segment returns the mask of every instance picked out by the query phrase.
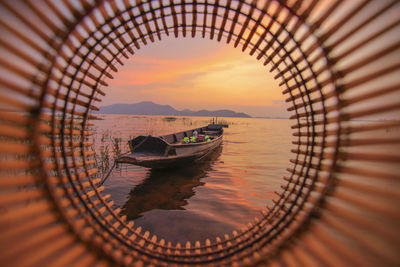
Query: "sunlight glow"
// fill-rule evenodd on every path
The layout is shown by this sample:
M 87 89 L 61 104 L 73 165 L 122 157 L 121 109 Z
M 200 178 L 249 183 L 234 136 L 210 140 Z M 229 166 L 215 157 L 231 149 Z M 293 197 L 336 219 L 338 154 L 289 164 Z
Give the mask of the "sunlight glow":
M 257 61 L 255 56 L 251 57 L 247 54 L 229 44 L 197 38 L 180 38 L 176 39 L 171 37 L 165 39 L 160 43 L 153 43 L 144 47 L 135 54 L 115 76 L 113 80 L 108 81 L 110 85 L 103 105 L 107 105 L 119 103 L 135 103 L 143 101 L 152 101 L 158 104 L 169 105 L 178 109 L 190 109 L 194 110 L 205 109 L 211 110 L 222 109 L 229 109 L 239 112 L 245 112 L 252 116 L 263 117 L 276 116 L 287 117 L 286 111 L 281 90 L 267 67 L 263 66 L 262 61 Z

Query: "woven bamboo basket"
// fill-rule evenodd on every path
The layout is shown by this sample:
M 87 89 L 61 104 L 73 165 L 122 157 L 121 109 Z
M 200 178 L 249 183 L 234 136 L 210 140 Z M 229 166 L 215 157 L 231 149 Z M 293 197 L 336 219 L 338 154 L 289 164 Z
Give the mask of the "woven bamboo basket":
M 398 225 L 400 220 L 400 1 L 274 0 L 259 1 L 177 0 L 152 1 L 108 0 L 40 0 L 0 1 L 0 264 L 5 266 L 173 265 L 209 265 L 348 266 L 400 266 L 400 233 Z M 165 36 L 205 38 L 229 44 L 256 58 L 275 76 L 290 107 L 293 138 L 292 156 L 288 161 L 287 175 L 282 178 L 282 188 L 274 205 L 266 207 L 261 218 L 249 220 L 247 227 L 211 239 L 175 244 L 154 235 L 120 216 L 109 195 L 102 193 L 103 187 L 97 187 L 96 168 L 89 127 L 92 113 L 104 96 L 107 83 L 126 60 L 147 44 L 161 42 Z

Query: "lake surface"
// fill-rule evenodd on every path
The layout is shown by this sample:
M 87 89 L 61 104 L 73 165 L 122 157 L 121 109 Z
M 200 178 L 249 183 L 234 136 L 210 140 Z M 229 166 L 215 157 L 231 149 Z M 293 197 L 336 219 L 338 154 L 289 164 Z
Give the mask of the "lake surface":
M 222 118 L 229 124 L 229 128 L 225 129 L 223 144 L 202 162 L 177 169 L 163 170 L 155 170 L 127 164 L 121 164 L 115 168 L 105 183 L 104 194 L 110 194 L 116 206 L 120 207 L 129 220 L 134 220 L 135 227 L 139 226 L 158 236 L 174 243 L 210 239 L 229 233 L 261 216 L 260 211 L 272 203 L 271 199 L 276 198 L 274 191 L 281 191 L 280 185 L 285 184 L 283 176 L 287 173 L 286 169 L 289 162 L 291 145 L 291 131 L 290 126 L 294 122 L 284 119 L 228 118 Z M 105 115 L 98 115 L 102 120 L 92 121 L 95 132 L 94 140 L 98 160 L 107 152 L 111 162 L 115 156 L 113 143 L 117 138 L 121 138 L 120 149 L 123 153 L 128 151 L 127 141 L 135 136 L 149 134 L 156 136 L 199 127 L 207 125 L 212 118 L 200 117 L 175 117 L 177 120 L 167 120 L 165 116 Z

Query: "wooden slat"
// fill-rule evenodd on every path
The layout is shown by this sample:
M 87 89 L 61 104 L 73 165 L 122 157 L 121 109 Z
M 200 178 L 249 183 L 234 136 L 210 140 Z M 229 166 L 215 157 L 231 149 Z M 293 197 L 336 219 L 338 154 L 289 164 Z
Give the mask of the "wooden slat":
M 8 211 L 7 212 L 2 214 L 0 218 L 0 226 L 1 224 L 4 228 L 4 225 L 12 225 L 17 223 L 17 221 L 28 221 L 29 218 L 32 218 L 39 215 L 40 216 L 49 212 L 51 208 L 51 204 L 46 201 L 42 199 L 42 200 L 36 202 L 32 201 L 28 204 L 21 204 L 23 205 L 13 207 L 13 209 Z
M 14 205 L 22 203 L 26 203 L 26 202 L 42 198 L 43 194 L 43 191 L 39 189 L 35 188 L 33 189 L 16 191 L 14 192 L 1 193 L 0 196 L 0 202 L 3 206 L 10 205 Z

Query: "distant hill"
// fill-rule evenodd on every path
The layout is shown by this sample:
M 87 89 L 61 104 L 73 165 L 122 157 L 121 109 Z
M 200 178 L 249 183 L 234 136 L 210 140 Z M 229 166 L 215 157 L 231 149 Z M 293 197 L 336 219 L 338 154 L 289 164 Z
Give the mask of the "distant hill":
M 100 110 L 94 113 L 107 114 L 121 114 L 144 115 L 157 115 L 180 116 L 200 116 L 211 117 L 215 116 L 220 117 L 252 117 L 245 113 L 239 113 L 229 110 L 220 110 L 210 111 L 206 110 L 194 111 L 187 109 L 181 111 L 177 110 L 172 107 L 168 105 L 162 105 L 156 104 L 150 101 L 147 101 L 134 104 L 116 104 L 105 106 L 100 107 Z

